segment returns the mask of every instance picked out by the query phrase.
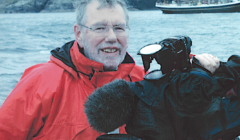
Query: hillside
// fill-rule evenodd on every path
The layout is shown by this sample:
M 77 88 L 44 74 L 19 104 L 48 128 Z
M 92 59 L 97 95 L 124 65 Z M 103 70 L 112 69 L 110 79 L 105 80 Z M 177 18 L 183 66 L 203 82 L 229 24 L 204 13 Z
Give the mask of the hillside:
M 76 0 L 0 0 L 0 13 L 23 13 L 42 12 L 60 12 L 73 11 L 74 9 L 74 1 L 78 1 Z M 156 0 L 128 0 L 130 10 L 134 9 L 141 10 L 156 9 L 155 6 L 155 4 Z

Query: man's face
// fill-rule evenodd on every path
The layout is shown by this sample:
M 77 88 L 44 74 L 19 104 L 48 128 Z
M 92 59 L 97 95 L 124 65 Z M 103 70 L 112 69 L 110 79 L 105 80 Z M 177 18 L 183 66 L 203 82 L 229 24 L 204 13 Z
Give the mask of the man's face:
M 109 71 L 116 70 L 118 66 L 123 60 L 126 54 L 126 50 L 128 46 L 128 36 L 117 36 L 114 32 L 112 27 L 113 27 L 120 24 L 126 25 L 126 21 L 124 12 L 121 6 L 116 4 L 115 8 L 105 7 L 98 9 L 97 8 L 99 5 L 98 1 L 94 1 L 87 6 L 86 15 L 86 21 L 85 26 L 91 27 L 98 26 L 108 26 L 110 27 L 108 32 L 104 35 L 98 36 L 100 35 L 96 35 L 96 33 L 91 30 L 86 28 L 82 28 L 80 36 L 81 40 L 77 40 L 81 48 L 83 48 L 86 57 L 90 59 L 104 64 L 104 70 Z

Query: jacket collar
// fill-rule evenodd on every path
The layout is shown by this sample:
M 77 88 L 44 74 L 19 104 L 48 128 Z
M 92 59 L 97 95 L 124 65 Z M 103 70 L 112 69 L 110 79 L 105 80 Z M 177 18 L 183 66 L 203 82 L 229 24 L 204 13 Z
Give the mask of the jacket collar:
M 75 77 L 76 73 L 80 78 L 88 78 L 85 80 L 91 81 L 93 85 L 94 84 L 99 83 L 97 79 L 103 79 L 101 80 L 107 79 L 109 79 L 105 81 L 111 80 L 118 79 L 125 77 L 127 77 L 130 73 L 135 65 L 135 63 L 132 57 L 127 53 L 124 60 L 119 66 L 117 71 L 112 71 L 104 72 L 103 69 L 103 64 L 89 59 L 84 56 L 79 47 L 77 41 L 72 41 L 67 43 L 66 43 L 63 47 L 55 49 L 51 51 L 52 55 L 51 60 L 53 61 L 62 67 L 69 72 Z M 105 78 L 100 78 L 103 77 Z
M 77 41 L 75 41 L 72 48 L 71 48 L 70 52 L 73 63 L 78 71 L 82 72 L 89 75 L 95 71 L 97 71 L 104 72 L 103 68 L 103 64 L 89 59 L 84 56 L 83 53 L 83 52 L 78 45 Z M 120 66 L 123 64 L 135 64 L 135 63 L 131 56 L 127 53 L 125 58 L 121 65 Z
M 103 71 L 103 64 L 89 59 L 84 56 L 82 52 L 80 52 L 80 47 L 78 45 L 77 41 L 75 41 L 70 51 L 70 53 L 73 63 L 75 66 L 78 72 L 79 72 L 89 75 L 95 71 L 95 70 L 99 71 Z

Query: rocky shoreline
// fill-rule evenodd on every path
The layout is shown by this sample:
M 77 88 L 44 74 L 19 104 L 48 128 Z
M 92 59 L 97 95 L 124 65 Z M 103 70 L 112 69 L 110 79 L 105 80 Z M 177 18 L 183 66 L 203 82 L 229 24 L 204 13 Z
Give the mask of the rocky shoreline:
M 74 3 L 78 0 L 0 0 L 0 13 L 39 13 L 58 12 L 73 12 L 74 10 Z M 129 8 L 130 11 L 143 10 L 156 10 L 155 5 L 156 0 L 128 0 Z

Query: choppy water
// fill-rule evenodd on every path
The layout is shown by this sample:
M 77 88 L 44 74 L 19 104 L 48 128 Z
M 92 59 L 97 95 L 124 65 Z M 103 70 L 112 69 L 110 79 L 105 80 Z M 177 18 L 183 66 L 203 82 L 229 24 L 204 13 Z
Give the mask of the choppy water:
M 28 67 L 35 64 L 49 61 L 50 50 L 61 46 L 65 43 L 74 39 L 73 26 L 75 22 L 75 13 L 33 13 L 31 14 L 0 14 L 0 106 L 14 87 L 20 78 L 24 70 Z M 160 41 L 165 38 L 177 35 L 188 35 L 193 39 L 192 53 L 196 54 L 205 53 L 207 52 L 219 57 L 221 61 L 226 61 L 229 56 L 233 54 L 240 54 L 240 13 L 199 14 L 183 14 L 179 15 L 175 14 L 164 14 L 160 11 L 130 11 L 130 26 L 131 28 L 128 52 L 134 57 L 137 64 L 142 65 L 140 56 L 136 55 L 137 51 L 143 46 L 152 43 Z M 157 64 L 152 64 L 152 69 L 158 68 Z

